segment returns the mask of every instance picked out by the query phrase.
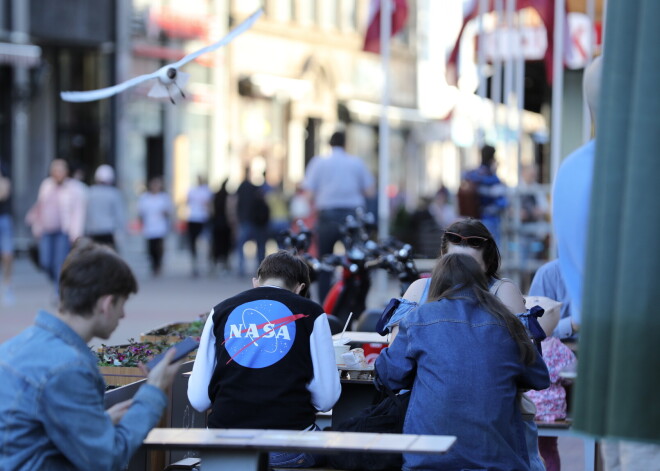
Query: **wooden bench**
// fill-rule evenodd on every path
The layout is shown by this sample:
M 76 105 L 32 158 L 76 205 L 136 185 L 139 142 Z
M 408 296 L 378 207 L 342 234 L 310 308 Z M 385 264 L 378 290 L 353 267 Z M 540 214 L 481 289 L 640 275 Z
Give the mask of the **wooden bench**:
M 596 440 L 592 437 L 574 432 L 572 429 L 572 421 L 568 420 L 559 420 L 561 421 L 550 422 L 536 421 L 539 437 L 572 437 L 582 439 L 584 448 L 584 467 L 585 471 L 594 471 L 596 467 Z
M 201 454 L 201 470 L 225 469 L 236 471 L 258 471 L 268 451 L 301 451 L 326 454 L 355 451 L 378 453 L 416 453 L 429 454 L 444 453 L 455 443 L 456 437 L 451 436 L 388 434 L 341 432 L 306 432 L 282 430 L 227 429 L 176 429 L 154 428 L 143 442 L 143 446 L 150 449 L 161 449 L 198 450 Z

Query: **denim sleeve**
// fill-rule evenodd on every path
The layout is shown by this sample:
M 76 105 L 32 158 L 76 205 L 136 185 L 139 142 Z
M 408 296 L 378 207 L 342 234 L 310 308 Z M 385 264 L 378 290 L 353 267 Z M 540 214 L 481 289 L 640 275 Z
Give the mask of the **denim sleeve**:
M 402 320 L 415 308 L 419 305 L 416 302 L 410 301 L 404 298 L 399 298 L 400 302 L 398 306 L 395 310 L 385 328 L 391 331 L 392 327 L 399 325 Z
M 80 470 L 123 470 L 148 433 L 157 423 L 166 404 L 166 395 L 159 389 L 150 385 L 143 385 L 134 398 L 134 402 L 116 427 L 104 410 L 103 397 L 103 382 L 95 372 L 86 367 L 73 365 L 56 373 L 45 383 L 39 402 L 45 431 L 49 438 L 65 457 Z
M 548 388 L 550 385 L 549 373 L 546 365 L 541 355 L 536 353 L 534 362 L 530 365 L 524 365 L 521 377 L 519 378 L 518 388 L 528 390 L 528 389 L 541 390 Z
M 403 389 L 407 389 L 411 388 L 416 372 L 416 361 L 410 353 L 409 334 L 407 323 L 404 322 L 399 325 L 399 332 L 395 339 L 390 346 L 382 350 L 381 354 L 377 358 L 375 364 L 375 368 L 377 375 L 379 381 L 395 392 Z

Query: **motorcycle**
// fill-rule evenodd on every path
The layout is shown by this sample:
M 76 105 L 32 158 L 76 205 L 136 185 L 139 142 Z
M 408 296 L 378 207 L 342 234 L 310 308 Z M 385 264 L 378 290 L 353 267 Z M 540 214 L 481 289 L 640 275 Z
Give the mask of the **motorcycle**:
M 353 325 L 360 325 L 361 330 L 375 330 L 375 323 L 381 311 L 366 311 L 366 301 L 371 285 L 371 272 L 376 269 L 383 269 L 399 279 L 401 295 L 420 276 L 414 263 L 412 246 L 391 238 L 380 245 L 370 237 L 375 227 L 373 215 L 358 213 L 355 217 L 348 216 L 342 228 L 344 245 L 346 249 L 343 255 L 328 255 L 319 260 L 313 257 L 306 252 L 311 242 L 311 231 L 299 220 L 297 234 L 287 233 L 283 235 L 281 247 L 293 251 L 304 258 L 308 263 L 313 274 L 321 270 L 334 271 L 341 267 L 341 276 L 332 286 L 323 303 L 324 310 L 328 314 L 333 334 L 341 331 L 346 323 L 351 312 Z M 361 321 L 363 315 L 368 318 Z

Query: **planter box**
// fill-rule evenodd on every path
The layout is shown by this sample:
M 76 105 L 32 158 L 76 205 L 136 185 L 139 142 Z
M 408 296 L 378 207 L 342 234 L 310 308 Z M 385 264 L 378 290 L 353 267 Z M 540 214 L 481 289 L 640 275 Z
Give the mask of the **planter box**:
M 188 336 L 199 339 L 205 320 L 205 315 L 199 316 L 199 320 L 194 322 L 182 322 L 170 323 L 147 332 L 140 335 L 140 342 L 146 342 L 159 343 L 164 342 L 168 344 L 176 343 Z
M 144 379 L 145 377 L 141 370 L 137 367 L 115 366 L 100 366 L 99 369 L 101 373 L 104 377 L 105 381 L 108 386 L 115 386 L 115 387 L 127 385 Z
M 147 342 L 158 343 L 165 342 L 169 344 L 174 344 L 185 338 L 172 332 L 176 331 L 184 331 L 190 326 L 191 322 L 178 322 L 176 323 L 170 323 L 144 333 L 140 334 L 140 342 Z

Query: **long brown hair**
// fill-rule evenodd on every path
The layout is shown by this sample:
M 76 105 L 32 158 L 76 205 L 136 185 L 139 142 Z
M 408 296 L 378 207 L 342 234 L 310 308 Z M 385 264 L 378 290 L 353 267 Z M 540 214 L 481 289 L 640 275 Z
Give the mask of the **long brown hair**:
M 456 253 L 442 256 L 433 270 L 429 293 L 428 302 L 444 299 L 459 299 L 458 292 L 467 289 L 472 291 L 481 307 L 496 318 L 502 320 L 519 348 L 521 356 L 521 361 L 529 365 L 535 361 L 536 351 L 522 323 L 499 299 L 488 291 L 488 283 L 486 275 L 479 264 L 474 258 L 466 254 Z

